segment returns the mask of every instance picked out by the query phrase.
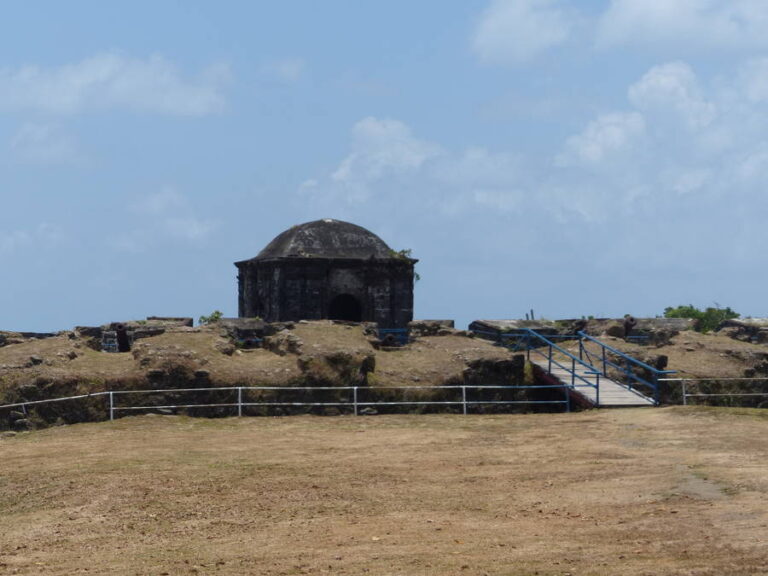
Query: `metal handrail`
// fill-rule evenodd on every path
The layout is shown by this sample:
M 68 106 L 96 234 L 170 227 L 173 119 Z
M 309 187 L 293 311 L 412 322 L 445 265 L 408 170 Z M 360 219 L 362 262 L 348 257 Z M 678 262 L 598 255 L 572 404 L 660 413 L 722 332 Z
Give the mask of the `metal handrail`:
M 377 334 L 379 339 L 383 339 L 390 334 L 399 345 L 405 345 L 409 343 L 410 339 L 410 328 L 377 328 Z
M 649 387 L 653 392 L 655 404 L 659 405 L 659 376 L 678 373 L 674 370 L 659 370 L 608 345 L 582 331 L 578 331 L 575 335 L 565 334 L 549 335 L 545 336 L 530 328 L 519 328 L 514 332 L 506 332 L 474 331 L 479 334 L 490 335 L 500 342 L 511 339 L 516 339 L 514 350 L 526 350 L 529 361 L 531 351 L 545 358 L 550 372 L 553 364 L 571 373 L 571 387 L 575 387 L 577 379 L 587 385 L 595 388 L 599 405 L 599 376 L 608 377 L 607 367 L 616 368 L 627 376 L 628 381 L 626 385 L 630 391 L 639 384 Z M 579 353 L 578 357 L 553 342 L 556 339 L 579 339 Z M 591 341 L 601 347 L 602 357 L 595 357 L 584 345 L 584 340 Z M 553 358 L 553 349 L 571 359 L 571 366 L 564 365 Z M 647 370 L 654 376 L 650 382 L 632 371 L 633 366 Z M 576 363 L 587 368 L 585 374 L 596 376 L 595 383 L 576 373 Z M 626 361 L 626 367 L 613 362 L 607 358 L 606 351 L 614 354 Z M 547 353 L 538 350 L 532 343 L 533 338 L 548 347 Z M 602 370 L 595 367 L 602 364 Z
M 607 377 L 607 367 L 610 366 L 622 372 L 628 379 L 628 388 L 632 390 L 633 381 L 649 387 L 653 390 L 654 402 L 659 405 L 659 377 L 663 375 L 677 373 L 677 370 L 660 370 L 625 353 L 589 335 L 582 331 L 578 331 L 578 335 L 580 340 L 580 352 L 584 351 L 591 360 L 591 356 L 583 344 L 584 339 L 596 344 L 602 349 L 602 372 L 603 376 Z M 648 371 L 652 374 L 652 381 L 646 380 L 632 371 L 632 365 Z M 609 352 L 617 356 L 626 362 L 626 367 L 615 363 L 607 359 L 606 352 Z
M 483 339 L 489 339 L 495 341 L 497 344 L 506 346 L 504 339 L 526 337 L 528 336 L 526 334 L 514 333 L 506 333 L 498 331 L 493 331 L 473 329 L 472 334 L 479 335 L 482 337 L 491 337 Z M 512 351 L 517 351 L 520 349 L 516 344 Z
M 612 347 L 580 330 L 577 334 L 582 338 L 593 342 L 613 353 L 628 360 L 637 365 L 643 368 L 661 373 L 675 373 L 678 371 L 661 371 L 650 365 L 636 359 L 617 349 Z
M 581 381 L 587 386 L 594 388 L 596 393 L 596 404 L 599 405 L 599 394 L 600 376 L 603 374 L 593 366 L 582 359 L 577 357 L 534 330 L 526 328 L 525 330 L 529 336 L 537 339 L 544 343 L 548 349 L 548 353 L 546 354 L 528 344 L 527 353 L 529 361 L 531 350 L 547 359 L 548 363 L 548 372 L 551 372 L 552 363 L 565 370 L 571 374 L 571 388 L 575 388 L 577 379 Z M 569 367 L 555 360 L 553 356 L 553 349 L 571 359 L 571 366 Z M 585 374 L 595 375 L 595 381 L 593 382 L 576 373 L 576 363 L 586 368 Z
M 110 393 L 105 391 L 103 392 L 98 392 L 67 397 L 62 397 L 51 399 L 33 401 L 29 401 L 0 405 L 0 409 L 19 407 L 23 407 L 41 404 L 57 402 L 102 396 L 109 394 Z
M 576 334 L 548 334 L 544 337 L 552 339 L 570 339 L 574 340 L 579 338 Z M 500 338 L 509 338 L 519 336 L 524 334 L 508 332 L 500 334 Z M 530 331 L 534 332 L 539 335 L 544 336 L 533 329 L 529 328 L 522 328 L 518 330 Z
M 467 390 L 478 390 L 566 389 L 564 385 L 464 385 L 430 386 L 419 386 L 379 386 L 372 388 L 366 386 L 312 387 L 244 386 L 156 389 L 120 390 L 104 391 L 81 395 L 0 405 L 0 409 L 20 407 L 26 412 L 27 406 L 72 400 L 107 396 L 109 419 L 114 420 L 115 412 L 123 411 L 189 408 L 224 407 L 237 408 L 237 416 L 243 416 L 243 406 L 316 406 L 320 407 L 345 406 L 353 408 L 356 416 L 360 407 L 411 405 L 415 406 L 430 405 L 463 406 L 463 414 L 468 414 L 468 407 L 484 405 L 517 405 L 562 404 L 566 412 L 570 412 L 570 398 L 566 392 L 563 400 L 473 400 L 467 398 Z M 115 404 L 116 396 L 134 394 L 166 394 L 184 392 L 213 392 L 211 391 L 237 392 L 237 402 L 231 402 L 196 404 L 165 404 L 161 406 L 148 405 L 140 406 L 119 406 Z M 275 391 L 288 392 L 311 391 L 330 391 L 351 391 L 351 398 L 346 401 L 308 402 L 253 402 L 243 398 L 243 391 Z M 409 391 L 420 390 L 461 390 L 461 400 L 409 400 L 405 398 L 401 400 L 363 401 L 357 397 L 360 390 L 370 391 L 393 390 Z
M 533 329 L 527 328 L 517 328 L 518 331 L 509 332 L 493 331 L 473 329 L 472 332 L 477 335 L 488 336 L 499 344 L 509 347 L 505 340 L 515 339 L 516 343 L 512 349 L 514 351 L 527 350 L 529 341 L 529 335 L 528 331 Z M 553 339 L 576 339 L 579 337 L 574 334 L 552 334 L 547 336 Z
M 768 382 L 768 377 L 689 377 L 685 378 L 663 378 L 658 380 L 671 383 L 680 383 L 681 387 L 682 405 L 688 405 L 688 399 L 693 398 L 726 397 L 730 398 L 753 397 L 768 397 L 768 391 L 756 392 L 733 392 L 703 393 L 699 392 L 691 393 L 688 390 L 688 383 L 731 382 L 746 382 L 752 384 L 759 382 Z

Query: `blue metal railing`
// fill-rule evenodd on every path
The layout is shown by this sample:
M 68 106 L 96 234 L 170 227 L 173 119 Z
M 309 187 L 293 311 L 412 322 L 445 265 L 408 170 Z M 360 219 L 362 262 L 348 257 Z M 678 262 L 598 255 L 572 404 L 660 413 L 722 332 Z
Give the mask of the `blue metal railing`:
M 609 367 L 616 369 L 626 377 L 626 384 L 631 391 L 639 385 L 651 390 L 655 403 L 659 405 L 659 380 L 661 376 L 677 373 L 675 370 L 660 370 L 650 365 L 640 361 L 616 349 L 581 331 L 577 333 L 579 340 L 579 358 L 586 356 L 588 361 L 593 365 L 602 366 L 601 375 L 608 377 L 607 371 Z M 585 345 L 585 340 L 599 346 L 598 361 Z M 645 378 L 638 374 L 638 369 L 651 374 L 650 379 Z M 617 362 L 610 360 L 608 354 L 618 358 Z
M 631 335 L 625 336 L 625 340 L 641 345 L 647 345 L 651 340 L 649 334 L 639 334 L 635 335 Z
M 489 336 L 492 340 L 496 341 L 500 341 L 500 339 L 506 334 L 495 331 L 472 330 L 473 333 L 483 336 Z
M 399 346 L 403 346 L 409 343 L 409 329 L 405 328 L 379 328 L 377 331 L 379 340 L 384 341 L 389 335 L 389 339 Z
M 600 377 L 602 373 L 593 366 L 555 343 L 551 339 L 551 335 L 546 337 L 531 329 L 522 329 L 527 340 L 526 351 L 529 362 L 531 353 L 537 354 L 547 360 L 547 370 L 551 373 L 553 365 L 565 370 L 571 375 L 570 387 L 587 386 L 595 389 L 595 404 L 599 406 L 600 388 Z M 554 356 L 555 351 L 564 356 L 571 362 L 562 363 Z M 557 335 L 556 337 L 567 339 L 574 339 L 569 335 Z M 577 372 L 577 365 L 583 368 L 583 376 Z M 594 379 L 585 378 L 586 375 L 594 376 Z M 541 346 L 533 346 L 534 342 Z
M 260 348 L 263 344 L 263 338 L 253 337 L 251 338 L 247 338 L 237 339 L 235 342 L 237 347 L 247 349 Z
M 473 334 L 481 335 L 515 351 L 523 351 L 527 350 L 529 345 L 532 345 L 529 332 L 535 332 L 534 330 L 526 328 L 521 328 L 514 332 L 487 331 L 479 330 L 472 330 Z M 545 337 L 552 340 L 560 339 L 561 340 L 577 340 L 579 337 L 575 334 L 546 334 Z
M 532 352 L 547 360 L 548 372 L 554 364 L 571 374 L 571 387 L 577 386 L 576 380 L 596 389 L 596 402 L 599 406 L 599 376 L 609 378 L 608 368 L 614 369 L 624 376 L 626 381 L 621 384 L 629 389 L 646 395 L 650 392 L 656 405 L 660 402 L 660 389 L 659 382 L 663 376 L 676 373 L 676 370 L 660 370 L 600 341 L 582 331 L 572 334 L 543 335 L 530 328 L 520 328 L 513 332 L 506 333 L 474 330 L 475 333 L 488 337 L 515 351 L 525 351 L 529 360 Z M 553 342 L 553 340 L 579 340 L 578 357 Z M 552 356 L 555 351 L 571 360 L 569 366 L 560 362 Z M 583 374 L 597 377 L 594 382 L 579 375 L 576 371 L 577 364 L 585 369 Z M 585 341 L 599 346 L 597 354 L 585 346 Z M 644 376 L 650 373 L 650 378 Z
M 579 336 L 570 334 L 549 334 L 545 336 L 529 328 L 521 328 L 514 332 L 472 330 L 476 334 L 487 337 L 514 351 L 525 351 L 529 362 L 531 353 L 537 354 L 547 359 L 547 370 L 551 373 L 552 365 L 557 366 L 567 371 L 571 376 L 571 382 L 563 387 L 574 389 L 579 386 L 587 386 L 595 389 L 595 403 L 599 406 L 599 386 L 601 373 L 592 366 L 556 344 L 552 340 L 556 339 L 567 340 L 576 340 Z M 553 356 L 554 352 L 558 352 L 570 359 L 570 366 L 562 363 Z M 576 368 L 577 364 L 585 369 L 583 373 L 595 377 L 593 381 L 577 373 Z M 546 348 L 546 354 L 542 349 Z

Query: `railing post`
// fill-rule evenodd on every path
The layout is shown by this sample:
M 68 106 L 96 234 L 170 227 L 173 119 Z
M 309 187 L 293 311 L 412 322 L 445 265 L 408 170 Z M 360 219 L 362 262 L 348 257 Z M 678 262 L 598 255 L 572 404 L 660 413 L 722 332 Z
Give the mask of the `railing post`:
M 562 387 L 565 393 L 566 413 L 570 413 L 571 409 L 570 404 L 570 395 L 567 387 Z
M 238 387 L 238 401 L 237 399 L 238 405 L 238 417 L 242 417 L 242 410 L 243 406 L 242 401 L 242 387 Z
M 596 382 L 596 407 L 599 408 L 600 406 L 600 375 L 597 375 Z
M 114 421 L 114 396 L 112 391 L 110 391 L 109 394 L 109 417 L 110 421 Z
M 606 357 L 606 351 L 605 346 L 601 347 L 602 351 L 602 355 L 603 373 L 604 376 L 607 376 Z
M 571 379 L 571 384 L 572 388 L 575 388 L 575 377 L 576 379 L 575 370 L 576 372 L 575 363 L 575 358 L 572 358 Z
M 466 392 L 466 386 L 462 386 L 462 396 L 463 410 L 463 414 L 466 415 L 467 413 Z
M 353 388 L 353 395 L 354 415 L 357 416 L 358 414 L 358 387 L 356 386 L 354 387 Z
M 583 351 L 584 349 L 583 338 L 580 333 L 579 335 L 578 333 L 579 339 L 579 359 L 583 361 Z
M 552 346 L 550 343 L 548 346 L 548 372 L 551 373 L 552 367 Z
M 686 382 L 684 378 L 682 381 L 682 385 L 683 405 L 687 405 L 687 391 Z

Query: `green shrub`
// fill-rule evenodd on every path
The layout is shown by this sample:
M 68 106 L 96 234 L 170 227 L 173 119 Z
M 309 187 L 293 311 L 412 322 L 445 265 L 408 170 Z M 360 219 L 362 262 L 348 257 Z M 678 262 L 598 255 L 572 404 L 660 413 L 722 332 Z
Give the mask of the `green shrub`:
M 217 322 L 223 317 L 223 313 L 218 310 L 214 310 L 211 314 L 206 316 L 204 315 L 199 317 L 199 325 L 205 325 Z
M 728 319 L 738 318 L 740 314 L 734 311 L 730 307 L 722 308 L 716 304 L 715 307 L 709 307 L 704 310 L 700 310 L 692 305 L 682 305 L 675 307 L 668 307 L 664 309 L 664 318 L 687 318 L 695 320 L 695 330 L 701 332 L 708 332 L 715 329 L 724 321 Z
M 397 251 L 390 249 L 389 252 L 390 257 L 405 260 L 412 260 L 412 249 L 404 249 Z M 419 274 L 414 271 L 414 281 L 418 282 L 421 278 Z

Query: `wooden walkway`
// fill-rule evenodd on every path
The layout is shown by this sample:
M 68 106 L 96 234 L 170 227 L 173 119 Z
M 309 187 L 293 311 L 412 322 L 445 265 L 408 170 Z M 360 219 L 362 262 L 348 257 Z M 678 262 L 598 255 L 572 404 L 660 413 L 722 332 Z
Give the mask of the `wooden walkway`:
M 634 390 L 630 390 L 625 386 L 606 377 L 600 375 L 599 382 L 599 404 L 597 400 L 597 395 L 595 387 L 587 385 L 583 380 L 576 378 L 574 391 L 584 397 L 598 407 L 651 407 L 655 405 L 653 399 L 646 396 Z M 541 368 L 545 372 L 557 379 L 565 385 L 570 385 L 572 381 L 572 373 L 553 364 L 551 372 L 548 368 L 548 360 L 541 358 L 531 358 L 530 361 Z M 595 383 L 597 376 L 590 374 L 585 374 L 585 370 L 578 366 L 576 373 L 590 383 Z

